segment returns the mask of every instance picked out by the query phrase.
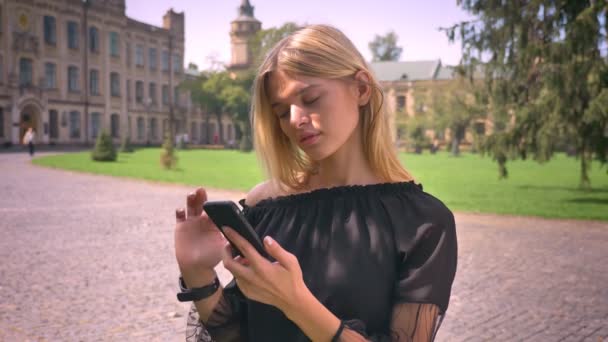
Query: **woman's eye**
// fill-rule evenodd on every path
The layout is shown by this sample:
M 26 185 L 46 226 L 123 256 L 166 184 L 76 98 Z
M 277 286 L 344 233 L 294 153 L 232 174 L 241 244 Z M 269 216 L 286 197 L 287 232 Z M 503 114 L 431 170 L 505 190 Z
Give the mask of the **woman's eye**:
M 318 97 L 308 101 L 307 100 L 303 100 L 303 102 L 305 105 L 309 105 L 315 103 L 320 97 L 320 96 Z
M 285 111 L 287 112 L 284 112 L 278 115 L 279 119 L 283 119 L 288 117 L 289 113 L 289 111 Z

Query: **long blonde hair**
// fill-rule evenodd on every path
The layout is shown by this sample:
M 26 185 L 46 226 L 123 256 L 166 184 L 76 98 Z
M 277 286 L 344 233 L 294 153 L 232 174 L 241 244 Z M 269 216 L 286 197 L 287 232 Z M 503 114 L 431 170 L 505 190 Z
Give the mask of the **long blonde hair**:
M 254 84 L 251 114 L 255 148 L 258 156 L 269 178 L 293 189 L 298 189 L 305 185 L 304 180 L 313 172 L 315 164 L 296 144 L 292 143 L 282 131 L 277 117 L 272 112 L 269 96 L 266 92 L 266 85 L 269 74 L 280 69 L 288 74 L 331 79 L 351 78 L 359 71 L 364 71 L 369 75 L 372 92 L 369 102 L 360 111 L 362 138 L 364 154 L 374 173 L 385 182 L 408 181 L 414 179 L 400 163 L 389 130 L 388 118 L 383 101 L 383 93 L 379 84 L 362 56 L 353 44 L 339 29 L 326 25 L 313 25 L 305 27 L 282 39 L 268 54 L 259 68 Z

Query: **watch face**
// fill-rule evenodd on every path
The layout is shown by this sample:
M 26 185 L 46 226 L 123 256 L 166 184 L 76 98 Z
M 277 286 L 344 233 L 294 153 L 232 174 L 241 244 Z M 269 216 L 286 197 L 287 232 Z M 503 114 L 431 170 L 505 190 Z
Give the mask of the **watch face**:
M 29 18 L 26 13 L 20 13 L 18 17 L 18 24 L 20 29 L 25 31 L 28 30 L 29 26 Z

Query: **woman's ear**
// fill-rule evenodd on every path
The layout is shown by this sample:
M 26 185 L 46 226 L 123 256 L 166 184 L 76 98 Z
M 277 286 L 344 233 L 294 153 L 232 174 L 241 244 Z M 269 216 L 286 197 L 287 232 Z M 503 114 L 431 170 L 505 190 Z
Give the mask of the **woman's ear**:
M 369 101 L 371 94 L 372 87 L 370 81 L 371 79 L 369 75 L 366 71 L 360 70 L 354 75 L 357 86 L 357 90 L 358 106 L 365 106 Z

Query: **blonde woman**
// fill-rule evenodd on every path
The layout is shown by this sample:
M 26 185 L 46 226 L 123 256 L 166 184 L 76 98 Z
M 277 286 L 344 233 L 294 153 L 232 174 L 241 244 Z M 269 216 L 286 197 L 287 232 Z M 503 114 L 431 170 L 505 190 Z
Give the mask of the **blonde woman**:
M 245 256 L 233 258 L 225 241 L 201 208 L 207 198 L 202 188 L 187 197 L 187 209 L 176 211 L 175 250 L 185 289 L 203 289 L 203 298 L 195 301 L 189 319 L 188 339 L 198 341 L 432 341 L 447 309 L 457 261 L 457 244 L 453 214 L 438 199 L 424 192 L 399 162 L 390 135 L 380 87 L 363 58 L 348 38 L 336 28 L 324 25 L 306 26 L 282 40 L 267 56 L 260 68 L 254 86 L 252 114 L 256 150 L 267 172 L 269 180 L 254 187 L 240 203 L 247 218 L 263 240 L 268 253 L 277 261 L 271 262 L 260 256 L 250 244 L 233 231 L 227 234 Z M 236 279 L 224 289 L 219 286 L 212 268 L 221 260 Z

